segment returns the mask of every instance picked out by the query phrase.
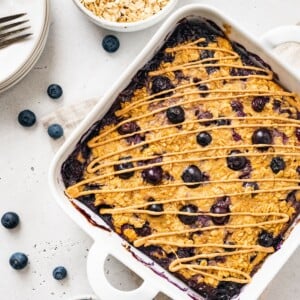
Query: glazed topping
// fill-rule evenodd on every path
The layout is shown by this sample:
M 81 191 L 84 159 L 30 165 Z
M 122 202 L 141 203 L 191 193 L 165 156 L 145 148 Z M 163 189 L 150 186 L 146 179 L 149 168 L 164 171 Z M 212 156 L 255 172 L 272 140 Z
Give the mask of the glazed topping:
M 238 293 L 240 285 L 250 281 L 252 273 L 268 254 L 274 252 L 273 241 L 295 214 L 295 210 L 289 201 L 283 201 L 291 191 L 300 191 L 300 178 L 296 170 L 300 163 L 300 148 L 297 131 L 300 125 L 296 115 L 300 108 L 297 95 L 285 91 L 273 81 L 273 73 L 269 69 L 253 66 L 240 53 L 233 50 L 231 43 L 221 36 L 212 39 L 204 33 L 204 37 L 195 39 L 186 35 L 182 42 L 170 40 L 160 56 L 170 55 L 173 59 L 169 61 L 153 61 L 144 67 L 147 71 L 143 86 L 121 93 L 127 97 L 114 112 L 115 122 L 108 122 L 87 141 L 92 154 L 84 163 L 81 156 L 75 159 L 85 170 L 77 176 L 76 183 L 67 181 L 66 194 L 71 198 L 78 198 L 93 194 L 95 206 L 108 205 L 99 211 L 100 215 L 110 215 L 113 228 L 136 247 L 144 250 L 157 248 L 154 257 L 159 262 L 164 262 L 168 270 L 188 279 L 197 278 L 196 283 L 214 287 L 214 299 L 228 299 Z M 272 104 L 277 98 L 281 108 L 273 109 Z M 128 143 L 128 139 L 140 137 L 138 143 Z M 98 184 L 100 188 L 88 189 L 90 184 Z M 288 139 L 284 139 L 277 132 L 285 133 Z M 233 132 L 240 137 L 233 139 Z

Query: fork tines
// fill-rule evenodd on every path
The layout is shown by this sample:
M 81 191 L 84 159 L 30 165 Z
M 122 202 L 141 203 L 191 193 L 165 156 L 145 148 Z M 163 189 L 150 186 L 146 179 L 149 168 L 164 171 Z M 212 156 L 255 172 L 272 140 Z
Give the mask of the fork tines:
M 33 34 L 31 33 L 25 32 L 31 27 L 29 26 L 23 26 L 25 27 L 19 26 L 26 23 L 29 21 L 28 19 L 24 20 L 18 20 L 15 22 L 10 22 L 12 21 L 20 18 L 26 15 L 26 13 L 21 13 L 13 15 L 0 18 L 0 49 L 19 41 L 23 40 Z

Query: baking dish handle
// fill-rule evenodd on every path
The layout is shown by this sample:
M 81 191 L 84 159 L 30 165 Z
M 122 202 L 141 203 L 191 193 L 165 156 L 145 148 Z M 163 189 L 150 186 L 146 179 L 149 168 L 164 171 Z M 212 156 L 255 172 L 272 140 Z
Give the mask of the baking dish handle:
M 90 250 L 88 255 L 87 262 L 87 272 L 88 278 L 92 288 L 98 297 L 99 297 L 103 300 L 121 299 L 124 300 L 149 300 L 154 298 L 159 292 L 158 288 L 151 284 L 152 280 L 144 280 L 141 286 L 134 290 L 128 291 L 123 291 L 116 288 L 112 286 L 106 277 L 105 274 L 104 266 L 107 256 L 110 255 L 114 256 L 118 259 L 117 255 L 113 254 L 114 251 L 109 251 L 103 242 L 95 241 Z M 129 258 L 125 260 L 128 267 L 129 263 L 130 265 L 130 269 L 134 271 L 134 269 L 131 263 L 135 264 L 132 257 L 127 257 Z M 137 275 L 144 279 L 141 275 L 137 273 Z M 122 263 L 125 261 L 122 259 Z
M 281 44 L 285 43 L 292 42 L 300 43 L 300 26 L 296 25 L 288 25 L 286 26 L 282 26 L 272 29 L 266 33 L 262 35 L 261 40 L 262 45 L 267 48 L 270 50 L 274 50 L 273 49 Z M 300 79 L 300 70 L 292 67 L 291 65 L 292 72 L 295 73 Z

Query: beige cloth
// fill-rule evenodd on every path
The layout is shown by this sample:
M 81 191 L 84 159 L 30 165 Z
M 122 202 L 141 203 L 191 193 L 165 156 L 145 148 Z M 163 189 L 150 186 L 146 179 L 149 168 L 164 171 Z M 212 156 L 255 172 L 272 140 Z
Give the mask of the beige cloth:
M 51 139 L 51 143 L 55 152 L 60 147 L 69 136 L 74 129 L 83 119 L 91 110 L 95 105 L 97 103 L 97 99 L 93 98 L 85 101 L 68 106 L 61 107 L 52 113 L 43 117 L 41 121 L 46 131 L 51 124 L 59 124 L 63 127 L 64 131 L 64 135 L 60 138 L 55 140 L 56 139 Z

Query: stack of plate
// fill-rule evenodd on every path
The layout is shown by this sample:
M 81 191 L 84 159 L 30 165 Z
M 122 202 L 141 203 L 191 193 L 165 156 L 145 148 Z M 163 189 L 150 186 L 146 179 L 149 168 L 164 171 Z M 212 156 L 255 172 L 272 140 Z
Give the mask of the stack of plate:
M 28 31 L 34 34 L 27 39 L 9 46 L 0 50 L 0 93 L 16 84 L 19 81 L 30 71 L 40 56 L 44 48 L 47 38 L 49 28 L 50 2 L 49 0 L 20 0 L 16 1 L 6 0 L 0 0 L 0 17 L 2 17 L 19 13 L 27 13 L 27 15 L 17 20 L 18 21 L 29 19 L 28 23 L 31 27 Z

